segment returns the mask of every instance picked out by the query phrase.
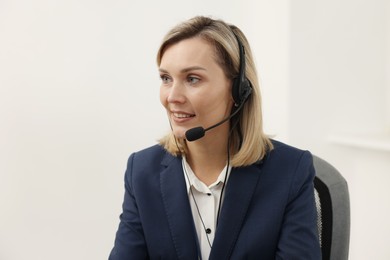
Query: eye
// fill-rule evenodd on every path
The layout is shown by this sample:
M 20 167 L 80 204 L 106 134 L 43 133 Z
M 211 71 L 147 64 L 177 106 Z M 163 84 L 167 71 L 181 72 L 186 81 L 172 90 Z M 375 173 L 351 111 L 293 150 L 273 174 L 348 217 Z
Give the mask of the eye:
M 187 82 L 191 84 L 192 85 L 193 85 L 199 82 L 200 80 L 200 78 L 193 76 L 188 76 L 187 78 Z
M 165 74 L 161 74 L 160 77 L 162 81 L 163 84 L 167 84 L 171 82 L 172 80 L 170 76 L 169 78 L 169 76 Z

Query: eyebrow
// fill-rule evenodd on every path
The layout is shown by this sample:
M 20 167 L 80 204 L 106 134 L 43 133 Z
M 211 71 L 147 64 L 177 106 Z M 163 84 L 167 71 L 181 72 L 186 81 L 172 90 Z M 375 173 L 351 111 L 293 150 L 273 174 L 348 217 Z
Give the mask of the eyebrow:
M 201 70 L 206 71 L 206 69 L 202 67 L 198 66 L 190 66 L 192 67 L 188 67 L 181 70 L 180 72 L 183 73 L 190 72 L 188 71 Z M 159 71 L 164 73 L 168 73 L 168 71 L 162 68 L 159 68 Z

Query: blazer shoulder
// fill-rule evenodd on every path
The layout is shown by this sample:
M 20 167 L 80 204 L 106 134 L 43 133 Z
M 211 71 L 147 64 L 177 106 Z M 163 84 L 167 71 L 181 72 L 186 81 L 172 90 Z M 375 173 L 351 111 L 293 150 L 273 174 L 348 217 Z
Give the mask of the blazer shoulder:
M 271 141 L 274 147 L 274 149 L 270 151 L 275 151 L 280 152 L 284 151 L 285 152 L 293 152 L 291 153 L 297 152 L 299 153 L 305 151 L 301 149 L 290 145 L 282 142 L 280 141 L 274 140 L 272 139 Z
M 272 170 L 273 174 L 282 174 L 283 178 L 296 178 L 300 179 L 313 178 L 315 173 L 313 165 L 313 158 L 311 153 L 307 150 L 303 150 L 286 144 L 278 141 L 272 140 L 274 147 L 266 156 L 264 165 L 267 169 Z
M 273 140 L 272 139 L 273 148 L 269 153 L 268 151 L 267 157 L 275 158 L 276 157 L 280 160 L 287 162 L 291 160 L 294 161 L 301 161 L 299 160 L 308 161 L 310 164 L 312 161 L 312 155 L 310 151 L 301 149 L 284 143 L 279 141 Z
M 176 158 L 167 151 L 161 146 L 161 145 L 158 144 L 151 146 L 133 153 L 129 157 L 136 161 L 141 160 L 144 164 L 148 165 L 152 164 L 156 164 L 156 162 L 168 163 L 172 159 Z
M 147 148 L 134 152 L 130 155 L 128 159 L 127 164 L 125 175 L 125 182 L 129 184 L 132 187 L 134 187 L 134 183 L 140 184 L 141 183 L 155 180 L 159 175 L 155 173 L 161 172 L 175 157 L 170 154 L 160 145 L 156 144 Z
M 132 153 L 129 158 L 127 164 L 129 169 L 141 169 L 147 172 L 153 171 L 156 167 L 165 166 L 169 164 L 173 160 L 178 157 L 173 156 L 160 145 L 158 144 L 146 148 Z

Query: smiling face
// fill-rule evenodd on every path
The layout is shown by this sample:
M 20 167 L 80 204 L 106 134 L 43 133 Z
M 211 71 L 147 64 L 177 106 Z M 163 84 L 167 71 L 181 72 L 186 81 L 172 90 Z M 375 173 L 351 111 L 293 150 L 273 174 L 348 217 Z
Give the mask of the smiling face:
M 222 69 L 216 61 L 216 56 L 214 47 L 204 40 L 198 37 L 183 40 L 168 47 L 163 54 L 159 68 L 160 76 L 162 81 L 160 91 L 160 101 L 167 111 L 174 135 L 178 138 L 184 138 L 186 131 L 194 127 L 201 126 L 205 128 L 217 123 L 230 115 L 230 112 L 233 105 L 231 94 L 231 80 L 227 78 Z M 207 136 L 226 134 L 229 128 L 229 122 L 226 123 L 207 132 Z

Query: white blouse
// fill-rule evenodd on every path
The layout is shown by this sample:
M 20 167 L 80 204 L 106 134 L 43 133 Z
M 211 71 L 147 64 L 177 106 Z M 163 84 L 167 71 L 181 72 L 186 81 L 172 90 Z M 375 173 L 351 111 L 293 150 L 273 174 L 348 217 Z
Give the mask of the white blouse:
M 217 222 L 217 217 L 221 194 L 225 179 L 226 171 L 226 165 L 215 182 L 208 186 L 198 179 L 184 157 L 183 158 L 182 163 L 185 180 L 194 222 L 196 229 L 198 239 L 201 253 L 201 257 L 205 260 L 209 258 L 209 257 L 215 234 Z M 231 167 L 229 165 L 228 177 L 231 171 Z M 228 179 L 226 177 L 226 183 Z M 223 197 L 221 202 L 223 202 Z

